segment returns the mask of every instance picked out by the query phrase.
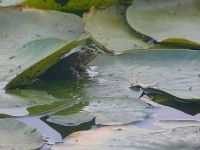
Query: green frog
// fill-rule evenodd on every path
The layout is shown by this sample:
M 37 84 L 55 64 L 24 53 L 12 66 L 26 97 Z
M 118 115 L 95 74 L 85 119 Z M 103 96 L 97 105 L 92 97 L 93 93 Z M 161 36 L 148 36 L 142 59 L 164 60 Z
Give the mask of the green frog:
M 82 73 L 83 75 L 86 71 L 86 65 L 90 62 L 97 56 L 98 52 L 98 51 L 95 45 L 93 44 L 91 44 L 87 46 L 83 46 L 80 50 L 69 55 L 59 60 L 58 63 L 57 63 L 50 68 L 42 75 L 41 75 L 40 79 L 45 79 L 43 80 L 50 79 L 79 79 Z

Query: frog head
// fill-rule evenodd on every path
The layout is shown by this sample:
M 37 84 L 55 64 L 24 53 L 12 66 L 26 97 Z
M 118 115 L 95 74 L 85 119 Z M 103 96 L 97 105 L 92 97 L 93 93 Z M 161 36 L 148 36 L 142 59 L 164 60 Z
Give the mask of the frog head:
M 80 60 L 83 65 L 86 65 L 96 57 L 98 53 L 98 50 L 94 44 L 91 44 L 87 46 L 83 46 L 80 51 Z

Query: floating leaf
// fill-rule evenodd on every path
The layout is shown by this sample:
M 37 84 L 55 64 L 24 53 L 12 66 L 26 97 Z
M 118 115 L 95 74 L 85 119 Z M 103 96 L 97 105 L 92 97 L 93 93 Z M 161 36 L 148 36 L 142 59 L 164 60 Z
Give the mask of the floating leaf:
M 138 34 L 127 25 L 124 14 L 125 10 L 125 8 L 121 8 L 117 6 L 113 6 L 113 7 L 101 10 L 100 10 L 93 8 L 90 9 L 89 13 L 84 14 L 83 18 L 85 23 L 86 29 L 86 31 L 90 32 L 92 34 L 92 38 L 95 43 L 100 47 L 106 51 L 112 53 L 121 53 L 124 51 L 135 49 L 145 49 L 151 47 L 146 42 L 145 43 L 139 34 Z
M 63 55 L 73 48 L 79 45 L 86 37 L 79 38 L 84 31 L 82 22 L 81 18 L 76 15 L 53 11 L 47 11 L 32 9 L 24 8 L 22 9 L 14 7 L 8 7 L 4 8 L 0 8 L 0 20 L 2 23 L 0 29 L 0 36 L 2 37 L 0 43 L 1 63 L 0 71 L 3 73 L 0 76 L 0 81 L 8 81 L 12 80 L 7 86 L 6 88 L 13 88 L 17 86 L 31 81 L 47 69 L 54 63 L 60 59 Z
M 189 122 L 189 125 L 185 124 L 177 127 L 176 124 L 169 123 L 164 122 L 164 127 L 169 125 L 172 127 L 165 129 L 149 129 L 139 128 L 132 125 L 126 126 L 110 126 L 103 127 L 88 131 L 84 131 L 71 134 L 68 138 L 65 139 L 65 143 L 63 144 L 52 146 L 53 150 L 63 150 L 67 148 L 74 150 L 85 150 L 104 149 L 119 150 L 124 149 L 124 147 L 128 150 L 136 150 L 140 149 L 145 150 L 156 150 L 163 149 L 161 150 L 176 149 L 197 149 L 200 145 L 200 138 L 199 140 L 200 133 L 199 131 L 200 127 L 200 123 L 193 123 Z M 179 123 L 181 124 L 181 120 Z
M 81 97 L 82 101 L 89 103 L 76 111 L 78 112 L 82 111 L 85 112 L 90 113 L 95 116 L 96 124 L 113 125 L 126 124 L 137 120 L 141 120 L 145 118 L 149 113 L 150 110 L 146 109 L 147 105 L 138 101 L 138 98 L 141 93 L 139 92 L 132 92 L 129 88 L 132 79 L 131 77 L 133 73 L 130 68 L 129 63 L 126 62 L 127 58 L 121 58 L 122 55 L 116 57 L 104 55 L 101 55 L 91 62 L 90 66 L 92 66 L 88 70 L 90 76 L 93 76 L 85 86 L 84 89 L 85 94 Z M 69 112 L 66 110 L 65 112 L 61 111 L 53 115 L 63 115 L 61 116 L 69 115 Z M 130 53 L 125 56 L 129 57 Z M 130 57 L 129 61 L 133 59 Z M 126 71 L 126 74 L 122 73 Z M 74 115 L 71 112 L 70 115 Z
M 132 5 L 128 9 L 126 14 L 127 20 L 131 27 L 137 31 L 150 37 L 160 42 L 164 42 L 168 43 L 179 44 L 194 47 L 200 47 L 200 43 L 199 28 L 200 23 L 199 19 L 200 15 L 199 6 L 200 4 L 198 0 L 190 0 L 192 1 L 184 0 L 164 1 L 162 0 L 135 0 Z
M 145 104 L 141 103 L 138 99 L 141 93 L 138 91 L 131 91 L 129 88 L 132 82 L 137 80 L 149 84 L 153 83 L 156 88 L 161 89 L 170 93 L 175 96 L 179 96 L 183 98 L 199 98 L 200 96 L 199 89 L 200 91 L 199 77 L 200 59 L 200 55 L 199 51 L 177 50 L 159 50 L 143 51 L 135 51 L 116 56 L 100 55 L 90 64 L 90 68 L 88 71 L 91 77 L 90 81 L 84 88 L 85 95 L 82 99 L 89 104 L 76 111 L 82 111 L 89 112 L 95 115 L 97 124 L 116 125 L 129 123 L 137 120 L 141 120 L 149 114 L 149 110 L 147 109 Z M 68 115 L 67 109 L 65 113 L 61 112 L 56 113 L 55 115 Z M 192 86 L 192 91 L 188 88 Z
M 1 137 L 0 142 L 1 149 L 7 150 L 9 149 L 22 150 L 33 149 L 31 150 L 39 149 L 44 143 L 44 142 L 41 135 L 40 134 L 35 128 L 30 127 L 25 124 L 14 119 L 0 119 L 0 133 Z

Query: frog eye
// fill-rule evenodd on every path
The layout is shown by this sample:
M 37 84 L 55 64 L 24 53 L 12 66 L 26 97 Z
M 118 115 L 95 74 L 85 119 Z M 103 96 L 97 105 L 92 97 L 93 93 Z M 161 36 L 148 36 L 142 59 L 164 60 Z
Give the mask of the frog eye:
M 90 49 L 90 53 L 93 53 L 95 51 L 92 49 Z
M 87 48 L 88 47 L 85 46 L 81 47 L 81 50 L 86 50 Z
M 88 47 L 92 49 L 97 49 L 95 44 L 90 44 Z

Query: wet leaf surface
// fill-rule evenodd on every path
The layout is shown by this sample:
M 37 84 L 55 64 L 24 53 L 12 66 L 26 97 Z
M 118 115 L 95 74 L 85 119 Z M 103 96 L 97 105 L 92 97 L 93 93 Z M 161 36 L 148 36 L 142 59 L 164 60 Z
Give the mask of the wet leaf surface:
M 198 30 L 200 22 L 199 19 L 199 0 L 190 0 L 192 1 L 184 0 L 165 1 L 159 0 L 135 0 L 132 5 L 128 8 L 126 16 L 127 20 L 131 27 L 137 31 L 154 39 L 160 42 L 163 42 L 183 45 L 187 45 L 193 47 L 198 47 L 199 49 L 200 43 L 200 38 Z
M 78 39 L 84 31 L 82 22 L 81 18 L 76 15 L 53 11 L 48 11 L 33 9 L 25 8 L 21 9 L 17 7 L 2 7 L 0 10 L 0 20 L 2 23 L 0 27 L 0 35 L 1 39 L 0 44 L 1 64 L 0 68 L 2 73 L 0 76 L 0 82 L 8 82 L 12 80 L 6 88 L 12 88 L 17 86 L 17 84 L 22 84 L 32 80 L 50 66 L 58 60 L 62 56 L 74 47 L 79 45 L 83 39 Z
M 84 131 L 71 134 L 68 138 L 66 138 L 64 144 L 57 145 L 52 148 L 55 150 L 63 150 L 67 148 L 71 150 L 77 150 L 75 149 L 81 150 L 88 149 L 86 150 L 103 149 L 117 149 L 138 150 L 148 150 L 150 149 L 155 150 L 164 149 L 162 150 L 175 149 L 195 149 L 199 147 L 200 138 L 198 138 L 200 133 L 199 130 L 200 126 L 199 122 L 183 121 L 184 125 L 180 127 L 181 121 L 177 122 L 169 121 L 160 123 L 161 127 L 167 126 L 167 128 L 159 128 L 159 125 L 157 125 L 157 128 L 148 128 L 150 129 L 139 128 L 132 125 L 126 126 L 108 126 L 95 129 L 88 131 Z
M 126 8 L 121 6 L 114 6 L 109 8 L 101 10 L 98 10 L 94 8 L 91 8 L 89 12 L 85 14 L 84 13 L 83 19 L 86 27 L 86 31 L 91 32 L 93 41 L 100 47 L 106 51 L 112 53 L 117 53 L 115 54 L 121 53 L 124 51 L 135 49 L 146 49 L 150 47 L 151 46 L 147 44 L 142 37 L 133 30 L 130 28 L 125 19 L 125 15 L 124 15 Z

